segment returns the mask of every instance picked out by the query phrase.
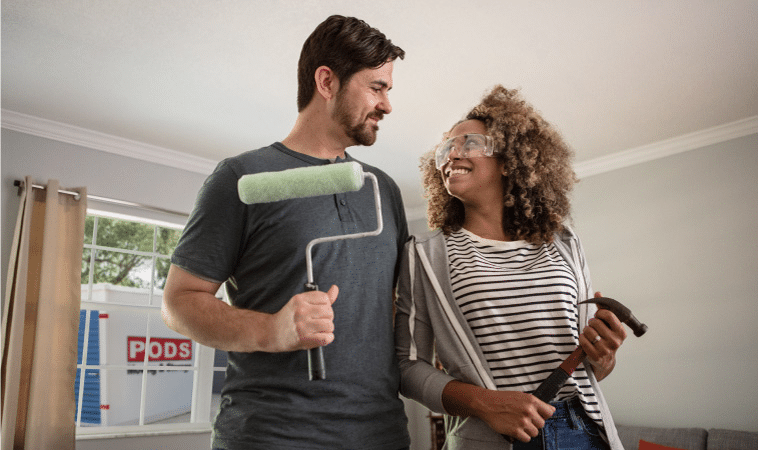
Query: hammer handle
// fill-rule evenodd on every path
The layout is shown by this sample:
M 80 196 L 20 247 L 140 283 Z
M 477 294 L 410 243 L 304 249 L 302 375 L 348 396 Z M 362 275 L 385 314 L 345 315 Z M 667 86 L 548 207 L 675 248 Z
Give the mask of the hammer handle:
M 532 394 L 539 399 L 546 403 L 552 401 L 579 364 L 585 359 L 586 355 L 581 346 L 578 346 L 563 362 L 560 366 L 553 371 L 538 387 Z
M 567 357 L 561 365 L 553 371 L 532 394 L 544 402 L 548 402 L 552 400 L 579 364 L 585 359 L 586 355 L 581 346 L 577 346 L 573 353 Z M 599 308 L 607 309 L 614 313 L 620 320 L 632 329 L 637 337 L 642 336 L 647 331 L 648 327 L 637 320 L 628 308 L 619 302 L 613 299 L 605 297 L 596 297 L 578 303 L 593 303 L 597 304 Z

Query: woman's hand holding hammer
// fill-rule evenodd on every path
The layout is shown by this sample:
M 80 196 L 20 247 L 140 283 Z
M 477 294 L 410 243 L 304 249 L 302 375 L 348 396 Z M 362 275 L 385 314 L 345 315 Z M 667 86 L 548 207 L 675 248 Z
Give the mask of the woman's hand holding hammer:
M 610 310 L 600 308 L 579 336 L 579 343 L 587 355 L 586 359 L 591 365 L 598 381 L 602 380 L 610 374 L 615 366 L 616 359 L 615 355 L 627 336 L 626 332 L 619 318 Z M 595 292 L 595 298 L 602 297 L 601 292 Z

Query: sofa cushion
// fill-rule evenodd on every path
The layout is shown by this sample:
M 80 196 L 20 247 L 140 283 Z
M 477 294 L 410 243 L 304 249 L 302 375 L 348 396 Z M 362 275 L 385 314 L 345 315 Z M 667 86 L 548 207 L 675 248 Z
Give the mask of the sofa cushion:
M 700 428 L 666 428 L 617 425 L 617 431 L 625 450 L 639 450 L 639 441 L 641 440 L 666 446 L 687 450 L 706 450 L 707 430 Z
M 718 429 L 710 429 L 708 432 L 708 450 L 753 450 L 758 449 L 758 433 L 752 432 Z

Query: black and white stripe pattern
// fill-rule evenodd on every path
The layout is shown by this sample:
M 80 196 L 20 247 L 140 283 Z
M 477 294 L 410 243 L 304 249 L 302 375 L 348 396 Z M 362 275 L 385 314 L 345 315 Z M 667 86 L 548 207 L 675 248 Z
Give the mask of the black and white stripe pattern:
M 501 242 L 483 239 L 463 229 L 447 237 L 447 249 L 450 261 L 452 286 L 456 301 L 474 334 L 492 373 L 498 389 L 531 392 L 578 346 L 577 284 L 574 274 L 553 244 L 534 245 L 524 241 Z M 600 414 L 585 369 L 580 365 L 558 394 L 556 401 L 566 399 L 578 394 L 588 413 L 595 421 L 600 422 Z

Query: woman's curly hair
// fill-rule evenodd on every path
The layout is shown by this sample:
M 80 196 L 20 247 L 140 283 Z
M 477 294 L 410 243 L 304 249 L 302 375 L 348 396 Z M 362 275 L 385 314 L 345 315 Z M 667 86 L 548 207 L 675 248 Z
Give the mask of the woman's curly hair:
M 504 210 L 503 231 L 514 240 L 525 240 L 532 243 L 552 242 L 554 233 L 562 231 L 564 221 L 570 218 L 570 206 L 569 195 L 577 179 L 571 165 L 573 151 L 567 146 L 558 132 L 521 98 L 517 90 L 509 90 L 498 84 L 466 115 L 464 120 L 474 119 L 483 122 L 496 147 L 496 157 L 505 163 L 503 181 L 504 191 L 503 206 Z M 464 223 L 465 213 L 462 202 L 448 193 L 445 187 L 439 170 L 435 168 L 434 152 L 430 151 L 421 158 L 422 179 L 427 200 L 428 223 L 431 229 L 440 228 L 446 234 L 459 230 Z

